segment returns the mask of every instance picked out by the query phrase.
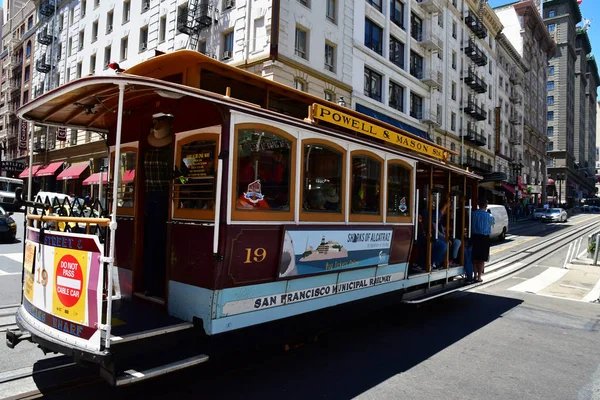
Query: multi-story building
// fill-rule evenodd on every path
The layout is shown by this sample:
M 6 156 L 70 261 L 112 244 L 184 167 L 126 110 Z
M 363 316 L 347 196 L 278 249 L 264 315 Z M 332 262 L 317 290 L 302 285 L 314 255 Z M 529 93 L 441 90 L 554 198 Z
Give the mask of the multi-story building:
M 595 190 L 595 174 L 596 152 L 597 140 L 596 138 L 597 130 L 596 126 L 597 122 L 597 112 L 596 108 L 597 100 L 597 89 L 600 84 L 600 78 L 598 72 L 598 68 L 594 57 L 590 55 L 587 56 L 586 76 L 587 84 L 585 92 L 585 112 L 586 118 L 584 122 L 586 135 L 585 147 L 584 176 L 588 184 L 587 191 L 583 197 L 592 197 L 596 195 Z
M 527 186 L 527 194 L 533 197 L 534 204 L 547 201 L 547 167 L 550 162 L 546 152 L 548 145 L 548 137 L 552 137 L 554 128 L 549 128 L 547 124 L 547 106 L 554 103 L 554 96 L 548 93 L 547 74 L 555 74 L 554 68 L 547 69 L 548 61 L 555 54 L 556 46 L 549 33 L 539 13 L 539 1 L 527 0 L 496 8 L 495 10 L 504 27 L 503 33 L 522 58 L 526 71 L 522 81 L 523 95 L 523 156 L 522 165 L 519 159 L 512 167 L 513 171 L 521 173 L 522 184 Z
M 33 65 L 33 54 L 35 47 L 34 37 L 35 29 L 35 7 L 31 1 L 16 1 L 7 3 L 5 12 L 7 19 L 3 27 L 2 50 L 0 57 L 2 64 L 2 85 L 0 91 L 0 142 L 2 154 L 2 160 L 14 160 L 26 154 L 26 131 L 22 131 L 21 126 L 15 114 L 16 109 L 31 99 L 31 84 Z M 9 169 L 4 162 L 2 174 L 13 176 L 19 172 L 19 164 L 11 164 Z M 23 142 L 19 145 L 19 135 Z
M 507 196 L 518 201 L 531 195 L 526 191 L 527 173 L 522 169 L 523 161 L 527 162 L 528 156 L 524 157 L 523 141 L 524 131 L 523 117 L 524 113 L 524 101 L 523 78 L 528 70 L 521 56 L 508 40 L 504 34 L 499 34 L 497 38 L 497 54 L 496 58 L 497 72 L 497 105 L 495 109 L 496 149 L 496 171 L 502 172 L 506 175 L 509 185 L 500 186 L 507 189 Z

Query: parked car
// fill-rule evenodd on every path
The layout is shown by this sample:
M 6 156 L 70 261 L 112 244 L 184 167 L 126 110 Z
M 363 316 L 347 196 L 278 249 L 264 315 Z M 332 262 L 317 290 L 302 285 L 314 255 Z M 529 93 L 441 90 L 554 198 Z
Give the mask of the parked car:
M 16 179 L 5 177 L 0 177 L 0 204 L 5 210 L 10 211 L 20 211 L 14 207 L 15 195 L 16 188 L 23 187 L 23 181 L 20 179 Z
M 0 207 L 0 236 L 3 240 L 8 241 L 14 241 L 16 236 L 16 232 L 17 228 L 16 223 L 12 218 L 13 212 L 8 212 L 3 209 L 5 208 Z
M 495 240 L 496 238 L 500 241 L 504 241 L 506 237 L 508 230 L 509 220 L 507 211 L 504 205 L 498 205 L 488 204 L 488 212 L 490 212 L 494 218 L 495 224 L 492 226 L 490 238 Z
M 537 220 L 542 218 L 546 211 L 546 209 L 542 208 L 537 208 L 534 210 L 533 217 L 533 218 Z
M 564 209 L 560 208 L 551 208 L 547 210 L 547 211 L 542 217 L 542 222 L 567 222 L 568 218 L 568 214 L 567 213 Z

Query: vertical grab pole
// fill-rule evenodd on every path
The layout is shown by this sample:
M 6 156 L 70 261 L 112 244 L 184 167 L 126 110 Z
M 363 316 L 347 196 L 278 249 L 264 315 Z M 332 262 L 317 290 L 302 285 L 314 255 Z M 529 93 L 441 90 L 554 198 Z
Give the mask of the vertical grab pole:
M 435 209 L 436 214 L 436 217 L 435 222 L 436 220 L 435 226 L 436 230 L 435 234 L 435 238 L 437 241 L 438 237 L 438 229 L 439 219 L 438 221 L 439 215 L 439 193 L 436 193 L 435 196 L 436 206 L 436 211 Z
M 469 226 L 468 234 L 469 240 L 471 237 L 471 221 L 472 205 L 472 201 L 473 200 L 469 199 L 469 217 L 468 228 Z
M 222 184 L 222 168 L 223 160 L 219 157 L 217 164 L 217 177 L 216 188 L 215 211 L 215 217 L 213 239 L 213 254 L 218 254 L 219 227 L 220 223 L 220 208 Z
M 452 238 L 455 239 L 456 239 L 456 211 L 457 205 L 456 200 L 457 202 L 457 197 L 456 194 L 453 198 L 453 227 L 452 231 L 453 233 Z
M 120 159 L 120 151 L 122 128 L 122 119 L 124 96 L 125 84 L 119 83 L 119 93 L 115 149 L 114 168 L 113 189 L 110 230 L 110 239 L 108 263 L 107 292 L 106 330 L 105 345 L 106 349 L 110 348 L 111 332 L 112 300 L 112 296 L 114 257 L 115 240 L 117 225 L 116 219 L 117 201 L 117 193 L 120 175 L 115 172 L 118 170 Z
M 414 237 L 416 241 L 418 238 L 418 223 L 419 203 L 419 189 L 416 189 L 416 195 L 415 200 L 416 198 L 415 205 L 415 223 L 414 221 L 415 228 L 415 232 Z
M 598 264 L 598 260 L 599 250 L 598 248 L 600 243 L 600 233 L 597 233 L 595 237 L 595 245 L 594 260 L 594 264 L 592 265 L 596 265 Z
M 103 203 L 103 167 L 100 167 L 99 184 L 99 189 L 98 200 L 101 206 L 104 208 Z M 115 196 L 116 198 L 116 193 Z
M 32 202 L 32 181 L 33 159 L 34 135 L 34 131 L 35 125 L 32 123 L 27 123 L 27 128 L 30 132 L 30 136 L 29 159 L 28 181 L 27 200 Z M 27 206 L 25 210 L 25 214 L 26 216 L 28 211 Z

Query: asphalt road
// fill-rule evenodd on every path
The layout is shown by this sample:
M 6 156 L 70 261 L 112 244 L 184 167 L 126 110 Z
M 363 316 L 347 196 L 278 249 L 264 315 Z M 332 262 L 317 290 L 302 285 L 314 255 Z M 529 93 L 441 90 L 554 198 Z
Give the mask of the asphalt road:
M 245 347 L 243 351 L 233 348 L 221 358 L 198 367 L 132 386 L 118 389 L 96 384 L 56 394 L 48 393 L 44 398 L 128 399 L 132 398 L 161 399 L 165 397 L 219 399 L 400 399 L 600 399 L 600 304 L 583 301 L 578 297 L 596 278 L 598 267 L 574 267 L 568 271 L 562 271 L 567 248 L 563 248 L 512 276 L 469 292 L 419 307 L 402 305 L 392 296 L 366 302 L 346 313 L 330 312 L 325 319 L 324 329 L 314 328 L 318 341 L 307 340 L 288 352 L 276 344 Z M 577 215 L 566 224 L 521 223 L 512 227 L 508 240 L 493 247 L 492 260 L 517 252 L 571 226 L 594 219 L 600 222 L 599 216 Z M 31 344 L 22 343 L 14 351 L 0 346 L 0 372 L 30 365 L 34 360 L 47 358 Z M 8 276 L 0 276 L 1 291 L 9 288 Z M 40 367 L 49 361 L 40 361 L 35 364 Z M 304 327 L 309 333 L 313 327 Z

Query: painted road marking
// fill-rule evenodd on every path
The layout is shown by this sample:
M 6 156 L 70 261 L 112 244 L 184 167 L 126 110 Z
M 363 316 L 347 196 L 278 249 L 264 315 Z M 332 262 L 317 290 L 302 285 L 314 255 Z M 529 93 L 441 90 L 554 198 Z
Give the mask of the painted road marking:
M 527 237 L 520 241 L 502 246 L 501 246 L 490 251 L 490 254 L 494 254 L 515 247 L 532 240 L 538 238 L 537 236 L 533 236 L 531 237 Z
M 21 252 L 17 253 L 12 253 L 4 254 L 0 254 L 0 256 L 9 258 L 10 259 L 17 262 L 21 263 L 23 260 L 23 253 Z
M 0 276 L 8 276 L 17 275 L 21 275 L 21 272 L 8 272 L 1 270 L 0 271 Z
M 589 302 L 594 301 L 598 299 L 600 299 L 600 280 L 598 280 L 598 281 L 594 287 L 582 300 L 583 301 Z
M 570 271 L 567 269 L 552 267 L 550 267 L 535 277 L 528 280 L 508 289 L 514 291 L 524 292 L 531 293 L 536 293 L 542 290 L 560 279 Z

